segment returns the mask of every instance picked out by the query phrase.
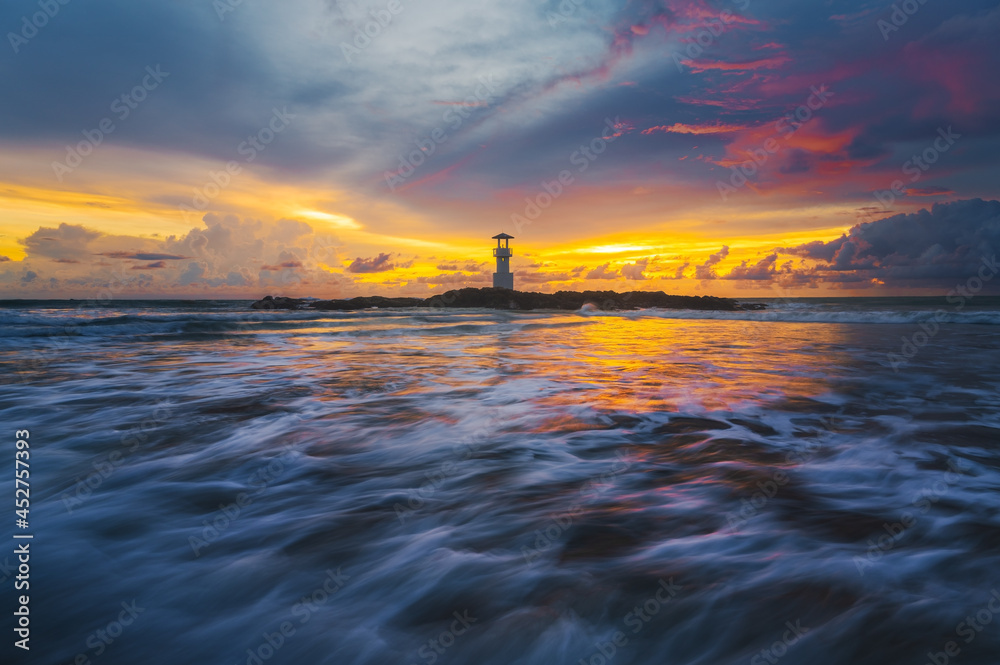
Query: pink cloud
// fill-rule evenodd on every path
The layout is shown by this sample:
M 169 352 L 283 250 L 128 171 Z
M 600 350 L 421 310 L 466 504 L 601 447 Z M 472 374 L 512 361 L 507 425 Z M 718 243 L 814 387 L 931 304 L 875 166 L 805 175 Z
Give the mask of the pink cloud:
M 681 123 L 676 123 L 669 126 L 664 125 L 651 127 L 641 132 L 644 135 L 649 135 L 657 132 L 687 134 L 708 134 L 727 133 L 742 130 L 748 128 L 742 125 L 719 123 L 708 125 L 692 125 Z

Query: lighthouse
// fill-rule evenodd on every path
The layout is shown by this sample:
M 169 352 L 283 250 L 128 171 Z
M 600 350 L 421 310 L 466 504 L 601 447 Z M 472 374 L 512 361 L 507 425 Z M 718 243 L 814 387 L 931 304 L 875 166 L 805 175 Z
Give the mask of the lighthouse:
M 504 233 L 500 233 L 492 238 L 497 240 L 497 246 L 493 250 L 493 254 L 496 259 L 496 271 L 493 275 L 493 288 L 504 288 L 513 290 L 513 275 L 510 271 L 510 258 L 513 254 L 509 248 L 508 241 L 514 237 Z

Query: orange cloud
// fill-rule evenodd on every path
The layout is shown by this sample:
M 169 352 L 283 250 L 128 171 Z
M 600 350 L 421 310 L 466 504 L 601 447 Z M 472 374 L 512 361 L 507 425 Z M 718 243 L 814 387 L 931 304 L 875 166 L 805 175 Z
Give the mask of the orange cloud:
M 700 73 L 711 70 L 734 71 L 741 71 L 763 69 L 775 69 L 789 62 L 789 58 L 785 56 L 776 56 L 776 57 L 760 59 L 746 62 L 726 62 L 722 61 L 712 62 L 704 62 L 688 61 L 684 63 L 692 69 L 693 73 Z
M 719 123 L 708 125 L 692 125 L 681 123 L 676 123 L 669 126 L 664 125 L 651 127 L 641 132 L 644 136 L 658 132 L 688 134 L 708 134 L 725 133 L 738 131 L 748 128 L 744 125 Z
M 933 196 L 952 195 L 956 192 L 948 188 L 935 186 L 930 186 L 926 187 L 920 187 L 908 188 L 906 192 L 908 196 Z

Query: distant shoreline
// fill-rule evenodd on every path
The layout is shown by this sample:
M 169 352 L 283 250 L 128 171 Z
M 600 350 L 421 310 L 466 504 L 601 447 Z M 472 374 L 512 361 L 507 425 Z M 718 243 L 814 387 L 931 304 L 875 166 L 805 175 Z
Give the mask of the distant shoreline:
M 622 293 L 611 291 L 561 291 L 551 294 L 486 287 L 488 288 L 464 288 L 425 298 L 402 297 L 364 296 L 345 299 L 321 300 L 266 296 L 250 305 L 253 310 L 286 310 L 309 309 L 325 311 L 353 311 L 374 308 L 481 308 L 499 310 L 579 310 L 587 304 L 601 310 L 616 311 L 652 308 L 727 311 L 753 311 L 767 308 L 763 303 L 741 303 L 733 299 L 710 296 L 689 296 L 669 295 L 663 292 L 634 291 Z

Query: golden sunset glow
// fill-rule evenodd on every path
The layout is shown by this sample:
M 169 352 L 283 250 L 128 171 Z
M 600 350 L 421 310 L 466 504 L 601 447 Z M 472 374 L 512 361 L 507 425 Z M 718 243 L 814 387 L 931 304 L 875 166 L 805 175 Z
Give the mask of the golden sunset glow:
M 957 214 L 975 238 L 985 234 L 995 180 L 970 150 L 991 151 L 984 133 L 994 108 L 991 66 L 981 65 L 980 41 L 1000 11 L 963 26 L 963 40 L 936 29 L 927 34 L 919 58 L 903 50 L 877 51 L 891 78 L 869 68 L 866 54 L 882 42 L 856 41 L 849 14 L 823 18 L 844 33 L 844 58 L 799 57 L 808 48 L 783 19 L 755 9 L 725 14 L 709 2 L 681 0 L 665 11 L 637 8 L 576 23 L 490 11 L 506 47 L 484 50 L 448 43 L 462 55 L 432 63 L 417 46 L 426 34 L 420 23 L 395 22 L 396 37 L 346 49 L 332 35 L 344 26 L 316 7 L 298 12 L 262 8 L 210 16 L 208 45 L 233 38 L 268 68 L 239 64 L 237 77 L 217 58 L 207 70 L 153 53 L 122 53 L 123 69 L 78 71 L 79 87 L 66 100 L 21 101 L 0 154 L 0 290 L 10 297 L 82 297 L 115 281 L 126 295 L 259 297 L 268 291 L 300 296 L 419 295 L 492 284 L 491 236 L 502 230 L 513 236 L 511 266 L 517 290 L 645 290 L 733 296 L 936 293 L 964 271 L 970 247 L 938 233 Z M 18 57 L 11 86 L 27 95 L 44 96 L 29 73 L 46 61 L 40 54 Z M 250 39 L 258 25 L 268 25 L 267 39 Z M 232 79 L 230 96 L 218 85 Z

